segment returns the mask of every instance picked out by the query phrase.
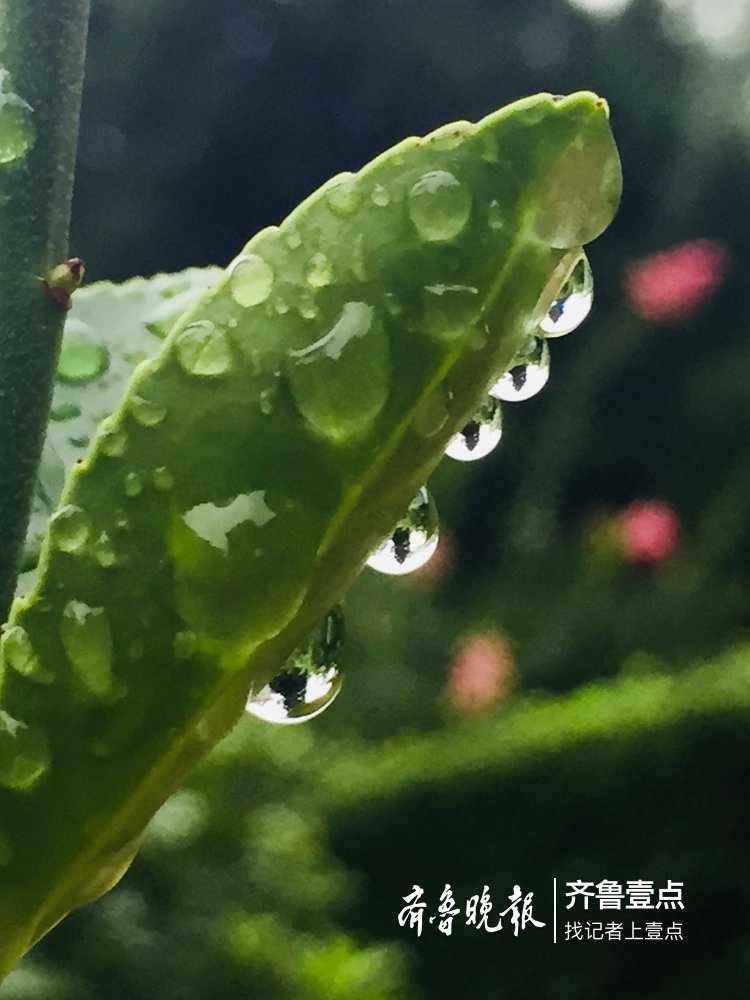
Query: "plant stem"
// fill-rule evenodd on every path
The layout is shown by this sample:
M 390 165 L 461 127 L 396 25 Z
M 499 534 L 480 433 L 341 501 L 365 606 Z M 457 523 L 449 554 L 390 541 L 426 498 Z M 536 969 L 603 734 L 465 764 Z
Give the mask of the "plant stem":
M 39 279 L 66 257 L 89 6 L 91 0 L 4 0 L 0 14 L 0 65 L 9 72 L 10 88 L 32 108 L 35 139 L 28 151 L 13 162 L 0 165 L 0 620 L 4 622 L 13 595 L 50 405 L 56 363 L 66 310 L 51 300 Z

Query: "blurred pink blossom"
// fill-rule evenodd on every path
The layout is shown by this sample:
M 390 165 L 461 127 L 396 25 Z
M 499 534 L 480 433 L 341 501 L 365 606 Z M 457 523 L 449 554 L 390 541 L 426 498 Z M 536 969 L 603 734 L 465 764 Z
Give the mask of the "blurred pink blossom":
M 680 244 L 631 264 L 627 267 L 623 282 L 624 293 L 632 310 L 646 322 L 661 324 L 678 324 L 686 320 L 721 284 L 725 278 L 727 256 L 724 246 L 718 241 L 710 239 L 697 239 Z
M 678 540 L 680 529 L 678 518 L 670 505 L 665 502 L 657 500 L 639 500 L 630 504 L 619 516 L 621 539 L 626 558 L 631 561 L 656 563 L 665 560 L 674 550 Z
M 448 700 L 455 709 L 465 712 L 481 711 L 505 696 L 513 685 L 515 674 L 515 661 L 508 642 L 499 632 L 489 632 L 471 636 L 462 642 L 457 650 L 450 668 L 446 690 Z

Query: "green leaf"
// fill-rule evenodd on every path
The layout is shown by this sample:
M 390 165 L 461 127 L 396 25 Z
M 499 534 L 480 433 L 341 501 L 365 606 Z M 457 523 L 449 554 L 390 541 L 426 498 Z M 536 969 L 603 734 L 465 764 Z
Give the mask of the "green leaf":
M 401 143 L 354 175 L 340 175 L 310 197 L 283 224 L 255 235 L 217 284 L 176 322 L 158 358 L 138 365 L 125 398 L 69 477 L 43 547 L 38 585 L 12 609 L 13 653 L 4 645 L 0 727 L 0 815 L 7 862 L 0 870 L 0 933 L 7 964 L 74 907 L 104 892 L 126 870 L 150 815 L 242 713 L 248 690 L 260 690 L 340 596 L 439 461 L 448 440 L 473 414 L 491 384 L 535 332 L 578 256 L 578 238 L 592 238 L 608 225 L 619 195 L 619 166 L 604 102 L 588 92 L 562 99 L 541 95 L 518 102 L 475 124 L 461 123 Z

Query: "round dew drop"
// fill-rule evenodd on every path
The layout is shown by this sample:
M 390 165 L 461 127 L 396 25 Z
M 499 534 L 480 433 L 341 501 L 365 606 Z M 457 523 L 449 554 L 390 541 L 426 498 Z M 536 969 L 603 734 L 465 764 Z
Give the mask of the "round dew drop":
M 53 673 L 41 665 L 26 630 L 22 626 L 10 626 L 3 635 L 0 650 L 3 658 L 8 665 L 18 673 L 44 683 L 51 681 L 54 677 Z
M 452 240 L 462 232 L 468 221 L 471 209 L 471 196 L 467 188 L 452 174 L 446 171 L 438 170 L 424 174 L 413 186 L 408 195 L 408 211 L 412 222 L 421 238 L 428 242 L 446 242 Z
M 502 412 L 500 404 L 495 398 L 489 396 L 478 412 L 458 433 L 453 436 L 446 447 L 445 454 L 454 460 L 469 462 L 483 458 L 495 449 L 502 437 Z
M 523 401 L 536 395 L 546 384 L 549 377 L 550 363 L 549 348 L 544 338 L 534 337 L 526 348 L 517 355 L 508 371 L 503 374 L 489 390 L 491 396 L 501 401 Z
M 133 416 L 138 423 L 145 427 L 152 427 L 157 425 L 162 422 L 165 417 L 167 412 L 167 408 L 164 404 L 137 396 L 133 396 L 130 401 L 130 409 Z
M 143 485 L 140 475 L 136 471 L 132 470 L 124 476 L 124 490 L 127 497 L 134 498 L 142 493 Z
M 68 335 L 63 341 L 57 366 L 57 377 L 62 381 L 72 383 L 88 383 L 107 370 L 109 363 L 109 353 L 103 345 L 96 343 L 87 336 L 79 334 L 72 336 Z
M 439 536 L 437 511 L 433 500 L 425 486 L 421 488 L 410 504 L 404 517 L 398 521 L 390 536 L 372 552 L 367 561 L 369 567 L 387 575 L 403 575 L 419 569 L 426 564 L 436 550 Z
M 333 702 L 341 687 L 342 680 L 338 665 L 338 656 L 343 636 L 343 615 L 338 607 L 328 613 L 323 621 L 306 643 L 295 651 L 279 673 L 260 691 L 249 696 L 246 705 L 246 711 L 265 721 L 281 724 L 294 724 L 308 721 L 321 713 Z
M 65 605 L 60 624 L 60 635 L 64 650 L 76 675 L 88 692 L 95 697 L 105 697 L 113 691 L 115 681 L 112 671 L 113 648 L 109 620 L 104 609 L 91 607 L 80 601 L 71 600 Z
M 192 375 L 209 377 L 223 375 L 232 367 L 231 346 L 225 333 L 216 327 L 212 321 L 204 320 L 190 324 L 177 338 L 175 345 L 178 361 L 185 372 Z
M 593 273 L 585 253 L 581 252 L 551 306 L 547 315 L 540 324 L 541 331 L 548 337 L 558 337 L 569 333 L 576 329 L 588 316 L 593 302 Z
M 387 189 L 383 186 L 379 184 L 376 184 L 371 193 L 371 201 L 378 207 L 386 207 L 390 202 L 390 195 Z
M 333 179 L 326 191 L 326 197 L 331 210 L 340 215 L 350 215 L 358 205 L 358 195 L 356 185 L 356 178 L 354 174 L 344 173 Z
M 47 771 L 50 761 L 47 741 L 43 733 L 10 716 L 5 711 L 0 711 L 0 784 L 11 789 L 25 789 L 30 787 Z
M 261 257 L 255 254 L 249 254 L 240 257 L 231 267 L 229 278 L 229 290 L 235 301 L 242 307 L 250 307 L 264 302 L 270 295 L 274 282 L 274 272 L 271 266 Z

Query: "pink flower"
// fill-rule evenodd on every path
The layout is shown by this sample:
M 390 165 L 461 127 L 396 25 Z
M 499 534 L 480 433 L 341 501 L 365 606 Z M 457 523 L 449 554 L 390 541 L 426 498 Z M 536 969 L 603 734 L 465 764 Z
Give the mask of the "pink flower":
M 678 324 L 686 320 L 723 282 L 726 269 L 726 252 L 722 244 L 713 239 L 699 239 L 686 242 L 647 257 L 628 266 L 623 281 L 624 293 L 632 310 L 644 321 L 657 324 Z
M 466 712 L 481 711 L 507 694 L 513 683 L 515 675 L 515 662 L 509 645 L 502 635 L 496 632 L 472 635 L 459 646 L 450 668 L 446 691 L 448 699 L 455 709 Z
M 661 562 L 671 554 L 676 546 L 680 529 L 679 522 L 675 513 L 669 504 L 656 500 L 647 500 L 632 502 L 620 515 L 619 519 L 622 545 L 627 559 L 634 562 Z

